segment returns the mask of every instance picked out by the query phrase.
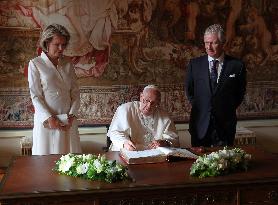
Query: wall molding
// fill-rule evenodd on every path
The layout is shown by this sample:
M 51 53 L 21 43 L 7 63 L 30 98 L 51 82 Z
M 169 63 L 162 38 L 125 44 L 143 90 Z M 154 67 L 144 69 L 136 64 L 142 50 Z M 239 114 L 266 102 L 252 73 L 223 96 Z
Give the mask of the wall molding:
M 241 127 L 250 128 L 271 127 L 278 127 L 278 119 L 266 119 L 262 120 L 250 120 L 238 121 L 237 127 L 239 128 Z M 32 135 L 32 129 L 11 129 L 7 130 L 0 130 L 0 138 L 11 138 L 16 137 L 14 138 L 23 137 L 31 137 Z M 92 127 L 79 127 L 79 135 L 83 135 L 106 134 L 107 130 L 107 126 L 96 126 Z M 177 123 L 176 126 L 177 131 L 187 131 L 189 127 L 187 123 Z

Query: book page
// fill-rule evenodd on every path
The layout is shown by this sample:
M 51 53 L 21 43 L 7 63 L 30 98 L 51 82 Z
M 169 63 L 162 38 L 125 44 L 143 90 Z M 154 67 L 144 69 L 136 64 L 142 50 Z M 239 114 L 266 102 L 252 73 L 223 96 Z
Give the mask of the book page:
M 166 147 L 160 147 L 156 148 L 158 149 L 166 155 L 179 157 L 188 158 L 197 159 L 198 157 L 197 155 L 191 152 L 184 148 L 180 148 Z
M 157 156 L 164 155 L 163 152 L 162 152 L 158 149 L 154 149 L 139 151 L 130 151 L 122 149 L 121 152 L 125 154 L 124 155 L 129 159 L 136 158 L 144 158 Z
M 173 152 L 173 148 L 167 147 L 158 147 L 157 149 L 164 153 L 166 155 L 168 155 Z
M 120 150 L 120 155 L 126 163 L 131 164 L 140 164 L 153 163 L 157 163 L 166 162 L 167 157 L 164 153 L 157 149 L 153 149 L 140 151 L 130 151 L 123 149 Z
M 167 160 L 168 156 L 171 157 L 175 157 L 187 159 L 196 159 L 199 157 L 198 156 L 185 149 L 178 148 L 164 147 L 159 147 L 155 149 L 154 149 L 139 151 L 131 151 L 123 149 L 120 150 L 120 154 L 123 159 L 129 164 L 137 164 L 152 163 L 165 162 Z

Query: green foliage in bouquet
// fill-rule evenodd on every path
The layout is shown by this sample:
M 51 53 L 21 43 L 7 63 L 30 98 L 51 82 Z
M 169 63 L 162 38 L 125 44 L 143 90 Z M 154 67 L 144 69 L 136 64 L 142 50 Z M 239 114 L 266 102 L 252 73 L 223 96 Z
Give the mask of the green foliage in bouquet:
M 225 148 L 216 152 L 213 152 L 207 155 L 199 156 L 197 160 L 193 163 L 190 169 L 190 175 L 193 176 L 199 177 L 199 178 L 216 176 L 223 175 L 233 172 L 238 171 L 247 171 L 248 165 L 249 160 L 250 162 L 251 156 L 251 155 L 246 153 L 245 151 L 239 148 L 228 149 L 227 147 L 223 147 Z
M 115 161 L 107 160 L 104 155 L 95 155 L 89 154 L 85 155 L 85 154 L 81 155 L 73 154 L 69 153 L 69 154 L 63 156 L 57 161 L 53 170 L 59 172 L 57 173 L 68 175 L 68 176 L 79 177 L 90 180 L 100 180 L 111 183 L 113 182 L 125 180 L 129 178 L 127 171 L 127 167 L 120 164 Z

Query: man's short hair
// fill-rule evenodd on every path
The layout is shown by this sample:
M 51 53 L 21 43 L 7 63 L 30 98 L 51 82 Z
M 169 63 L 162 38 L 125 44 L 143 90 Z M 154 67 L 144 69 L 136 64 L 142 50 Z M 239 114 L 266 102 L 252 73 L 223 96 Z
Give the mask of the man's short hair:
M 146 95 L 144 94 L 148 91 L 147 90 L 151 89 L 155 90 L 159 99 L 160 102 L 161 97 L 161 93 L 159 89 L 156 85 L 148 85 L 144 87 L 143 91 L 143 95 Z
M 146 90 L 151 89 L 158 90 L 156 91 L 160 92 L 159 88 L 155 85 L 148 85 L 144 87 L 143 92 L 146 92 Z
M 224 30 L 220 24 L 213 24 L 206 28 L 204 35 L 213 34 L 218 34 L 218 37 L 221 43 L 225 43 L 225 34 Z

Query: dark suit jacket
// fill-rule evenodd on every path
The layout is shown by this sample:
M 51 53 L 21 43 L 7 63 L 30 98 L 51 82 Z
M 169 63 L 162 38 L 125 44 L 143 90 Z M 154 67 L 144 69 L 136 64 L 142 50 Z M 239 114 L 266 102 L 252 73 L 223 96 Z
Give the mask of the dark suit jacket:
M 216 128 L 219 137 L 230 145 L 232 146 L 235 135 L 237 118 L 236 117 L 236 110 L 242 101 L 246 90 L 246 69 L 242 61 L 227 55 L 225 55 L 222 69 L 216 89 L 213 91 L 210 84 L 208 56 L 206 55 L 191 60 L 188 66 L 185 84 L 186 94 L 192 106 L 189 127 L 191 138 L 196 138 L 200 139 L 204 138 L 208 128 L 211 114 L 214 116 Z

